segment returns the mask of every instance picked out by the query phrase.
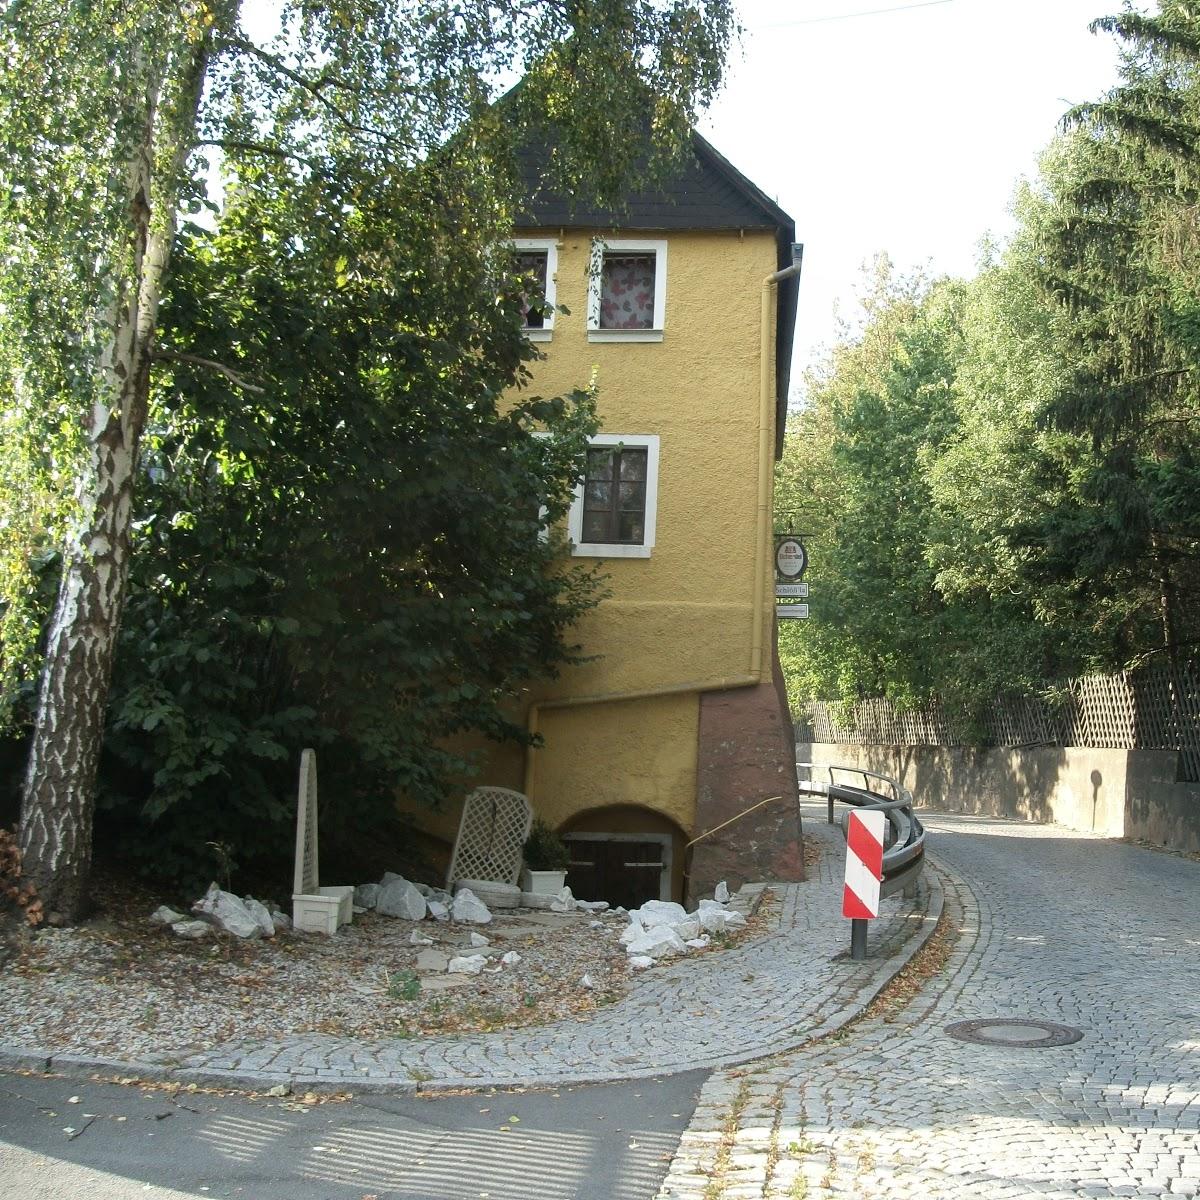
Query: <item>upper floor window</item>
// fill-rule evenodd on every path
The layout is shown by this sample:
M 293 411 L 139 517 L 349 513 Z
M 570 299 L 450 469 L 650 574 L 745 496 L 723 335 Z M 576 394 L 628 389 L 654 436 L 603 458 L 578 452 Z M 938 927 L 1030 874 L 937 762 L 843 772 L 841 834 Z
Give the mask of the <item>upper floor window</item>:
M 648 241 L 616 239 L 594 242 L 589 282 L 588 335 L 591 341 L 662 341 L 665 313 L 667 246 L 665 239 Z
M 554 325 L 554 308 L 556 296 L 557 244 L 553 239 L 529 239 L 519 238 L 514 240 L 516 270 L 530 278 L 531 287 L 524 310 L 526 335 L 533 341 L 550 341 Z
M 568 518 L 568 530 L 575 555 L 602 557 L 649 557 L 655 540 L 659 446 L 659 438 L 654 435 L 596 435 L 589 445 L 585 478 L 578 490 Z

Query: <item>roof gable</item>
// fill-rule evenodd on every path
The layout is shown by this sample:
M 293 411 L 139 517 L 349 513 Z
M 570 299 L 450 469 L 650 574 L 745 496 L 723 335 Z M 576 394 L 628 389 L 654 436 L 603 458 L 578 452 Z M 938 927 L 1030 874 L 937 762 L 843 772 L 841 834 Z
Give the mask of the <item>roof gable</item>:
M 550 150 L 546 140 L 528 136 L 516 155 L 525 195 L 530 198 L 515 222 L 516 228 L 588 228 L 608 230 L 670 231 L 695 230 L 761 230 L 774 233 L 778 266 L 781 270 L 793 264 L 794 220 L 694 130 L 691 153 L 677 172 L 657 189 L 633 190 L 621 209 L 608 209 L 589 203 L 575 203 L 569 194 L 547 187 L 546 178 Z M 776 458 L 782 454 L 790 382 L 793 336 L 797 311 L 798 274 L 779 282 L 775 335 L 776 415 Z
M 795 227 L 790 217 L 698 134 L 693 133 L 692 151 L 680 170 L 659 188 L 634 190 L 620 209 L 603 208 L 589 203 L 575 204 L 572 197 L 545 184 L 548 149 L 544 142 L 529 142 L 519 151 L 518 158 L 525 195 L 532 198 L 515 223 L 521 227 L 585 227 L 650 230 L 761 229 L 782 232 L 786 227 L 789 244 Z

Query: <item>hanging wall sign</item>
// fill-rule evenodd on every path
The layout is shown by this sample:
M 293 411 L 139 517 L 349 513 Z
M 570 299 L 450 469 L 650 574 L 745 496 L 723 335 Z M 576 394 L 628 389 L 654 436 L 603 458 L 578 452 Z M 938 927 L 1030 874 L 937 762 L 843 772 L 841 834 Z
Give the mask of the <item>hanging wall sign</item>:
M 790 535 L 777 539 L 775 557 L 777 576 L 784 581 L 796 580 L 803 575 L 807 565 L 807 553 L 803 544 L 798 538 Z

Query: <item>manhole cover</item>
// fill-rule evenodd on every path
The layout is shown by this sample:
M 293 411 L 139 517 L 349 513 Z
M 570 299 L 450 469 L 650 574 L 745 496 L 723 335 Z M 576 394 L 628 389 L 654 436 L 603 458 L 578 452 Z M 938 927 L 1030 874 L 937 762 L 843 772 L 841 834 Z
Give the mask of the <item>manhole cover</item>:
M 993 1018 L 956 1022 L 945 1027 L 945 1032 L 959 1040 L 983 1045 L 1025 1048 L 1048 1048 L 1069 1045 L 1083 1038 L 1082 1030 L 1049 1021 Z

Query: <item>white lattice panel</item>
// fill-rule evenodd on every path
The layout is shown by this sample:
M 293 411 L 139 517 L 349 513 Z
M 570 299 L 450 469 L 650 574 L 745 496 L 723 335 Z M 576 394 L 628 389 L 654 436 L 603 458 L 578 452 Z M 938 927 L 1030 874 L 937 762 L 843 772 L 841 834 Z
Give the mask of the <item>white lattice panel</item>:
M 532 811 L 528 799 L 521 793 L 498 787 L 482 787 L 472 792 L 466 799 L 447 878 L 447 886 L 452 887 L 457 879 L 475 879 L 515 884 L 520 870 L 523 846 L 532 825 Z
M 293 893 L 300 895 L 316 895 L 319 889 L 318 834 L 318 795 L 315 750 L 305 748 L 302 752 L 299 779 Z

